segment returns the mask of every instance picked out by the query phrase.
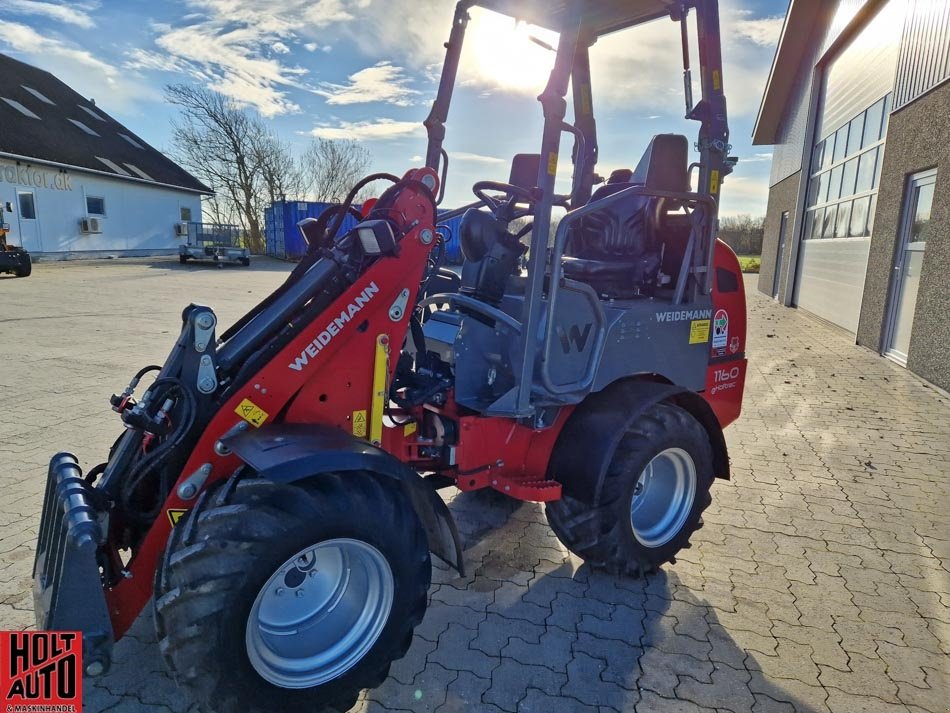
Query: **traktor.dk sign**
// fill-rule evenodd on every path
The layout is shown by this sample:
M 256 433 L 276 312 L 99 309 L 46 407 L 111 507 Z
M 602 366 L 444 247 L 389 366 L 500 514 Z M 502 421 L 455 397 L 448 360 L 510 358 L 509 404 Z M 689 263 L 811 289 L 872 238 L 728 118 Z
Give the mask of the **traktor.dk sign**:
M 56 172 L 27 166 L 4 164 L 0 166 L 0 182 L 35 188 L 43 188 L 56 190 L 69 191 L 73 190 L 72 177 L 69 173 Z

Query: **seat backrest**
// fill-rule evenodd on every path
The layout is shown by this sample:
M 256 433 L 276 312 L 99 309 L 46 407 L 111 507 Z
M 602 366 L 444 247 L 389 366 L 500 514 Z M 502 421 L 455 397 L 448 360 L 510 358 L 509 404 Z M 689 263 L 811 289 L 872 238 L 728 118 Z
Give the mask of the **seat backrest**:
M 678 134 L 659 134 L 654 136 L 644 153 L 632 175 L 631 182 L 655 190 L 678 192 L 686 192 L 690 191 L 688 165 L 689 144 L 686 137 Z
M 516 270 L 519 259 L 527 248 L 505 229 L 505 225 L 486 212 L 472 208 L 465 213 L 460 224 L 460 244 L 465 261 L 462 267 L 459 292 L 493 305 L 499 304 L 504 294 L 506 281 Z

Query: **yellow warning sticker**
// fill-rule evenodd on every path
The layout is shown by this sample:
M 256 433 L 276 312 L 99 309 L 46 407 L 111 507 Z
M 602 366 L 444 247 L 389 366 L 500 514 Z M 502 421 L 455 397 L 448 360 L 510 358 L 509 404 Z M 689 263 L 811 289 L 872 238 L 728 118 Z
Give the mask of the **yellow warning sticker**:
M 709 339 L 710 327 L 710 320 L 706 319 L 707 320 L 695 320 L 691 321 L 690 326 L 689 344 L 707 343 Z
M 720 178 L 720 174 L 718 170 L 713 170 L 710 175 L 710 191 L 713 195 L 718 193 Z
M 367 409 L 353 411 L 352 419 L 352 429 L 353 435 L 363 438 L 367 437 Z
M 168 509 L 166 512 L 169 520 L 172 527 L 176 526 L 181 519 L 189 512 L 187 509 Z
M 550 152 L 548 156 L 547 171 L 551 176 L 555 176 L 557 169 L 558 155 L 554 152 Z
M 721 89 L 721 75 L 720 70 L 717 69 L 712 71 L 712 79 L 713 89 L 717 91 Z
M 256 405 L 249 399 L 245 398 L 238 406 L 235 411 L 239 416 L 249 423 L 256 427 L 260 427 L 268 418 L 268 414 L 262 409 Z
M 592 113 L 592 104 L 591 87 L 587 84 L 582 84 L 580 88 L 581 89 L 580 94 L 580 109 L 582 114 L 589 115 Z
M 404 437 L 412 436 L 417 430 L 417 426 L 416 422 L 412 422 L 405 425 L 404 428 Z

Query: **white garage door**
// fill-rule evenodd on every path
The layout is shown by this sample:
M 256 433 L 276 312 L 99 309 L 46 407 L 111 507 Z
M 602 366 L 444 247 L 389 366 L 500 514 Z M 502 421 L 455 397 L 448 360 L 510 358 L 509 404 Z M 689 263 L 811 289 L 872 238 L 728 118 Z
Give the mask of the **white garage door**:
M 815 131 L 816 141 L 811 158 L 806 218 L 793 299 L 795 304 L 851 331 L 856 332 L 861 305 L 876 198 L 884 150 L 884 141 L 897 60 L 904 8 L 902 0 L 891 0 L 822 70 L 820 111 Z

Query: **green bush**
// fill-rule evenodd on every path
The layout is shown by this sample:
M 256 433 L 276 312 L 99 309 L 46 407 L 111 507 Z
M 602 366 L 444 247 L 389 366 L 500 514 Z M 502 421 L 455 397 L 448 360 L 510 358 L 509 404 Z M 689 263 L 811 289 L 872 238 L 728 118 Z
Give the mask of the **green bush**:
M 759 256 L 739 256 L 739 261 L 742 272 L 747 273 L 760 273 L 761 259 Z

